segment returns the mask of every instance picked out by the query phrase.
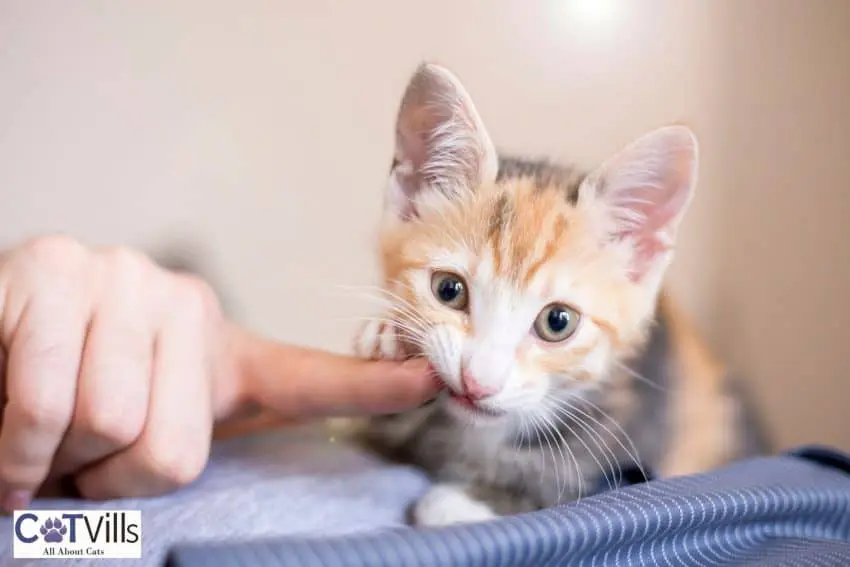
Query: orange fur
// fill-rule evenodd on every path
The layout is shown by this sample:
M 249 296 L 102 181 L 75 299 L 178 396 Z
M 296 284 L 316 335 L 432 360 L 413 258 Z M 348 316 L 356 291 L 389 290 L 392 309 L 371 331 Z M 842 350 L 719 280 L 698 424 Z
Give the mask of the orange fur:
M 566 444 L 578 477 L 596 475 L 601 464 L 590 447 L 610 435 L 623 449 L 614 461 L 636 459 L 619 439 L 630 442 L 630 431 L 639 433 L 640 450 L 662 476 L 707 469 L 732 456 L 735 405 L 724 390 L 725 373 L 684 317 L 679 316 L 666 297 L 661 283 L 672 256 L 679 224 L 692 198 L 699 150 L 693 133 L 683 127 L 659 128 L 637 139 L 588 173 L 546 161 L 498 155 L 468 93 L 449 70 L 423 63 L 406 88 L 396 125 L 396 147 L 387 192 L 379 247 L 385 288 L 393 296 L 388 317 L 394 321 L 399 340 L 390 342 L 383 327 L 370 326 L 358 352 L 370 354 L 369 341 L 379 340 L 386 356 L 396 357 L 399 351 L 427 358 L 447 389 L 446 395 L 417 411 L 373 422 L 372 437 L 394 446 L 438 476 L 445 469 L 456 483 L 458 470 L 467 471 L 473 488 L 482 483 L 502 497 L 532 493 L 544 505 L 562 500 L 562 484 L 555 495 L 546 492 L 573 472 L 562 469 L 536 487 L 523 481 L 513 486 L 517 470 L 536 471 L 537 456 L 551 452 L 554 468 L 558 467 L 554 449 Z M 443 512 L 426 497 L 416 520 L 421 523 L 444 522 Z M 480 519 L 480 506 L 463 511 L 450 502 L 453 520 Z M 465 424 L 492 419 L 494 427 L 468 431 Z M 624 425 L 612 433 L 593 413 Z M 521 497 L 505 509 L 524 511 L 529 503 Z M 517 451 L 512 433 L 519 433 L 527 446 Z M 585 448 L 576 455 L 569 447 L 574 439 Z M 648 394 L 639 380 L 664 392 Z M 498 465 L 501 454 L 511 466 Z M 581 422 L 577 431 L 568 422 Z
M 430 259 L 442 253 L 463 248 L 475 259 L 464 278 L 475 278 L 474 272 L 487 257 L 492 257 L 494 275 L 508 281 L 523 291 L 538 279 L 543 282 L 541 292 L 549 294 L 562 267 L 572 265 L 584 289 L 589 290 L 589 302 L 575 306 L 588 323 L 596 325 L 602 333 L 588 345 L 573 347 L 569 342 L 541 349 L 528 346 L 517 350 L 517 362 L 549 372 L 572 370 L 573 377 L 584 380 L 598 378 L 581 369 L 582 360 L 601 347 L 603 336 L 615 353 L 621 355 L 640 347 L 654 306 L 640 301 L 634 283 L 625 276 L 619 259 L 613 254 L 607 255 L 587 227 L 594 220 L 564 199 L 564 188 L 555 185 L 541 188 L 530 179 L 521 178 L 481 186 L 435 212 L 423 212 L 421 220 L 389 224 L 380 236 L 385 285 L 405 300 L 410 308 L 426 321 L 452 325 L 468 335 L 475 332 L 469 317 L 434 304 L 429 297 L 420 297 L 412 291 L 410 273 L 428 269 Z

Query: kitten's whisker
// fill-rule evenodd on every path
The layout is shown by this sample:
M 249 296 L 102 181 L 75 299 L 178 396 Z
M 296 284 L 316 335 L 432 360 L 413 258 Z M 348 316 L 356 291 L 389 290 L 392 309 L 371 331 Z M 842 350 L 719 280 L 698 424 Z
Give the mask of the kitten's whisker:
M 376 288 L 370 291 L 383 293 L 385 297 L 370 295 L 365 292 L 361 292 L 360 298 L 373 300 L 379 303 L 380 309 L 393 313 L 398 313 L 424 327 L 428 327 L 428 323 L 417 311 L 417 307 L 405 299 L 387 290 Z
M 574 405 L 570 405 L 573 410 L 583 414 L 587 418 L 592 420 L 609 433 L 632 460 L 638 468 L 645 481 L 648 481 L 648 477 L 638 457 L 639 453 L 633 441 L 616 420 L 605 412 L 597 405 L 575 394 L 569 394 L 569 395 L 590 406 L 606 418 L 619 430 L 623 437 L 629 445 L 630 449 L 625 446 L 620 437 L 616 435 L 607 427 L 597 419 Z
M 591 455 L 597 463 L 603 473 L 606 482 L 611 490 L 619 485 L 622 480 L 622 469 L 616 454 L 611 448 L 600 433 L 589 426 L 579 417 L 569 411 L 569 409 L 561 407 L 556 410 L 562 414 L 565 418 L 570 420 L 587 433 L 589 437 L 600 450 L 608 468 L 603 467 L 601 463 L 591 451 Z M 610 471 L 612 477 L 609 479 L 606 471 Z
M 406 290 L 413 294 L 414 296 L 419 294 L 419 290 L 416 289 L 411 283 L 401 280 L 392 280 L 391 284 Z M 412 306 L 410 307 L 415 307 L 410 302 L 406 302 L 406 304 Z
M 426 338 L 424 329 L 407 321 L 395 320 L 387 323 L 394 330 L 399 333 L 407 333 L 407 336 L 416 338 L 422 340 Z
M 416 306 L 405 298 L 388 289 L 382 287 L 365 285 L 355 290 L 360 292 L 364 298 L 373 299 L 386 304 L 384 307 L 388 309 L 405 309 L 407 314 L 412 318 L 417 317 L 417 313 Z M 365 293 L 370 292 L 376 294 L 371 296 Z M 402 283 L 397 281 L 394 283 Z
M 665 393 L 669 392 L 669 389 L 665 388 L 660 385 L 655 383 L 628 366 L 618 361 L 615 361 L 615 364 L 620 368 L 630 374 L 633 378 L 637 379 L 651 387 Z
M 551 426 L 547 421 L 545 417 L 541 415 L 541 421 L 545 427 L 543 429 L 549 452 L 552 458 L 553 468 L 553 472 L 555 479 L 555 484 L 558 491 L 558 499 L 560 499 L 561 482 L 559 476 L 559 467 L 556 458 L 553 446 L 558 447 L 557 441 L 553 439 L 553 443 L 550 443 L 549 439 L 549 435 L 551 432 Z M 562 460 L 564 458 L 562 451 L 561 453 Z
M 590 436 L 601 450 L 612 475 L 616 482 L 616 474 L 614 470 L 614 465 L 608 457 L 608 451 L 614 458 L 614 462 L 616 462 L 616 458 L 611 450 L 604 443 L 600 443 L 596 436 L 597 434 L 590 428 L 576 419 L 570 414 L 566 413 L 562 407 L 555 405 L 552 409 L 563 414 L 568 418 L 573 420 L 580 427 Z M 597 465 L 602 473 L 609 488 L 613 488 L 612 480 L 608 476 L 607 468 L 603 466 L 595 453 L 584 440 L 581 435 L 577 435 L 570 425 L 563 420 L 556 414 L 552 416 L 569 430 L 572 435 L 579 441 Z M 558 399 L 547 396 L 552 402 L 561 402 Z
M 424 333 L 431 325 L 419 315 L 410 312 L 406 310 L 396 309 L 392 309 L 391 312 L 399 316 L 394 319 L 398 322 L 404 322 L 415 326 Z
M 531 426 L 528 421 L 524 416 L 520 416 L 520 425 L 522 429 L 522 435 L 526 442 L 530 442 L 531 430 Z M 517 446 L 516 451 L 518 456 L 519 454 L 520 446 Z
M 420 314 L 417 307 L 407 302 L 403 303 L 398 303 L 390 305 L 388 309 L 390 313 L 394 313 L 401 316 L 401 317 L 409 319 L 423 329 L 430 327 L 431 323 L 425 319 L 425 317 Z
M 617 421 L 597 405 L 590 401 L 575 394 L 571 394 L 571 397 L 578 399 L 581 403 L 585 403 L 598 412 L 602 416 L 609 420 L 618 430 L 629 444 L 629 448 L 622 447 L 627 453 L 631 457 L 636 459 L 639 452 L 630 437 Z M 582 413 L 595 421 L 609 432 L 613 437 L 618 438 L 603 424 L 573 404 L 570 405 L 573 409 Z
M 383 290 L 383 294 L 387 297 L 391 308 L 403 308 L 412 313 L 418 313 L 418 307 L 408 299 L 390 290 Z
M 334 295 L 338 295 L 344 298 L 354 298 L 368 299 L 380 301 L 386 301 L 386 290 L 378 286 L 370 285 L 347 285 L 337 284 Z
M 571 421 L 585 432 L 589 438 L 599 448 L 602 455 L 606 462 L 607 467 L 603 466 L 601 462 L 597 457 L 595 453 L 585 441 L 581 435 L 577 435 L 573 429 L 565 422 L 559 419 L 570 431 L 582 445 L 588 453 L 594 460 L 602 473 L 609 488 L 613 488 L 613 485 L 617 483 L 617 471 L 615 468 L 618 464 L 616 454 L 605 442 L 601 434 L 589 426 L 579 419 L 566 408 L 563 406 L 566 402 L 550 395 L 546 395 L 547 399 L 554 404 L 551 409 Z M 611 473 L 612 479 L 608 478 L 608 470 Z
M 541 474 L 540 481 L 542 487 L 545 481 L 545 453 L 543 450 L 543 445 L 541 441 L 541 427 L 537 416 L 532 415 L 530 418 L 532 420 L 533 428 L 537 438 L 537 443 L 540 448 L 541 462 Z
M 376 322 L 385 324 L 392 327 L 396 330 L 407 340 L 416 346 L 425 347 L 426 345 L 424 330 L 422 329 L 410 326 L 407 322 L 379 317 L 355 317 L 351 318 L 337 318 L 340 320 L 352 319 L 361 322 Z
M 543 418 L 542 416 L 538 416 L 541 418 L 542 430 L 544 437 L 544 439 L 549 449 L 549 452 L 552 458 L 553 468 L 553 473 L 555 478 L 556 486 L 560 485 L 559 479 L 558 468 L 554 451 L 552 444 L 549 439 L 549 426 Z
M 553 431 L 561 439 L 561 443 L 567 451 L 575 467 L 576 473 L 576 478 L 578 485 L 578 494 L 581 495 L 582 489 L 582 477 L 578 461 L 568 443 L 562 434 L 554 424 L 550 423 Z M 559 451 L 564 462 L 564 486 L 559 488 L 558 496 L 557 499 L 559 504 L 562 500 L 563 492 L 566 488 L 568 483 L 567 476 L 567 466 L 566 459 L 563 452 L 560 447 L 556 442 Z
M 383 293 L 395 302 L 401 305 L 416 309 L 416 306 L 411 301 L 411 300 L 397 293 L 392 289 L 389 288 L 383 289 Z M 394 280 L 388 283 L 390 286 L 401 287 L 410 291 L 415 295 L 417 291 L 413 287 L 399 280 Z
M 524 417 L 521 415 L 519 415 L 519 423 L 515 429 L 512 442 L 512 448 L 518 453 L 520 446 L 520 440 L 524 437 L 523 432 L 521 429 L 524 424 Z
M 589 420 L 602 428 L 621 446 L 623 445 L 611 431 L 590 415 L 580 411 L 582 410 L 569 403 L 566 407 L 561 407 L 562 411 L 577 423 L 586 427 L 594 436 L 597 446 L 604 447 L 607 462 L 607 455 L 610 454 L 613 462 L 611 466 L 611 471 L 615 481 L 615 486 L 619 487 L 623 481 L 624 475 L 621 462 L 616 453 L 606 441 L 600 432 L 584 423 L 584 419 Z M 624 452 L 634 461 L 634 457 L 627 451 Z M 577 413 L 583 414 L 584 418 L 580 417 Z

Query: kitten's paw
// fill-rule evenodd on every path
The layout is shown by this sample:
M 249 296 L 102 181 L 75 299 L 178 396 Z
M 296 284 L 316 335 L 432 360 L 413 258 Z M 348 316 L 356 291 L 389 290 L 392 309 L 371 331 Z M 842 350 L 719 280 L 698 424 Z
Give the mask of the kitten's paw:
M 391 323 L 381 320 L 366 322 L 359 330 L 355 337 L 354 346 L 354 352 L 356 356 L 373 360 L 383 359 L 398 360 L 403 359 L 403 352 L 395 331 L 394 327 Z
M 422 526 L 443 526 L 460 523 L 469 523 L 486 521 L 496 518 L 497 514 L 486 504 L 471 497 L 461 485 L 445 484 L 437 484 L 416 503 L 413 512 L 413 520 L 415 525 Z

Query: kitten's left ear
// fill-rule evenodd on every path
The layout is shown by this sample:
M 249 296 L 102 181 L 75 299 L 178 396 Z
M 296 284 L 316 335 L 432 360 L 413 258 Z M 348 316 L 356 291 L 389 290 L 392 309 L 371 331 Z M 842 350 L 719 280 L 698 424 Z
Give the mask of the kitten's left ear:
M 694 133 L 685 126 L 666 126 L 651 132 L 637 139 L 588 176 L 581 186 L 579 197 L 581 204 L 599 208 L 604 224 L 604 232 L 613 239 L 628 239 L 632 244 L 630 275 L 634 281 L 642 281 L 650 272 L 658 278 L 666 267 L 676 239 L 679 225 L 692 199 L 697 176 L 698 144 Z

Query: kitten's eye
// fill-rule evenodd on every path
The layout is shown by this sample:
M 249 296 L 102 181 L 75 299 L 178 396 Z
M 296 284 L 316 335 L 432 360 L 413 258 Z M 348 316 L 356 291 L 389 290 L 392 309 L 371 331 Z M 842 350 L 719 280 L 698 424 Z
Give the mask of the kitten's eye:
M 445 272 L 437 272 L 432 276 L 431 287 L 432 291 L 436 298 L 442 303 L 456 310 L 462 310 L 466 309 L 468 301 L 468 294 L 466 286 L 462 278 L 451 273 Z
M 580 319 L 579 313 L 573 309 L 563 304 L 551 304 L 543 309 L 535 320 L 534 329 L 537 335 L 543 340 L 549 342 L 559 342 L 565 340 L 574 334 Z

